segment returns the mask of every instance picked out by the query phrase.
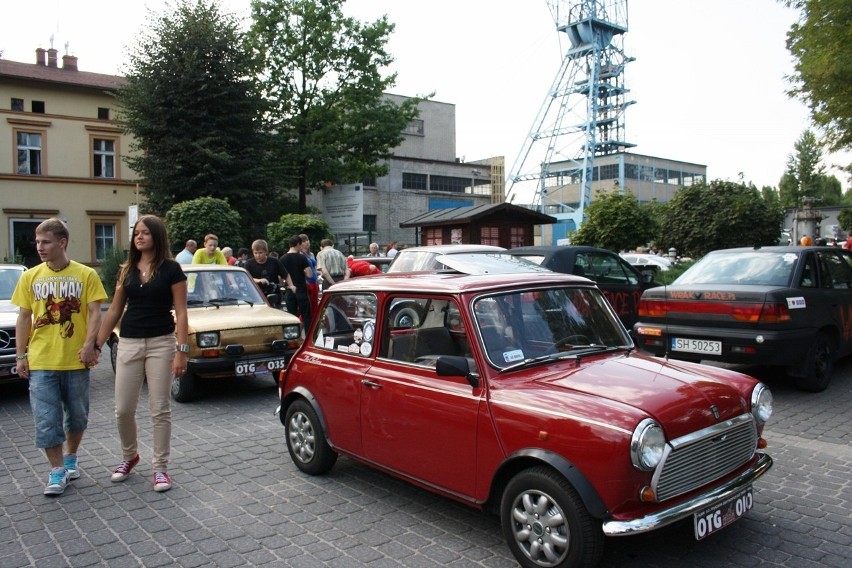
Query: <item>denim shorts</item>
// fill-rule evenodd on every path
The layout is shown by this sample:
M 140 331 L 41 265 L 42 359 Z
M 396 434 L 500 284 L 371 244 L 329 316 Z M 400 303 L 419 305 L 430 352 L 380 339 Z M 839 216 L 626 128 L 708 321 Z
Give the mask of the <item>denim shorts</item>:
M 30 370 L 29 395 L 35 426 L 35 445 L 39 448 L 51 448 L 65 443 L 65 432 L 76 433 L 85 431 L 88 423 L 89 403 L 89 369 L 83 369 L 66 371 Z

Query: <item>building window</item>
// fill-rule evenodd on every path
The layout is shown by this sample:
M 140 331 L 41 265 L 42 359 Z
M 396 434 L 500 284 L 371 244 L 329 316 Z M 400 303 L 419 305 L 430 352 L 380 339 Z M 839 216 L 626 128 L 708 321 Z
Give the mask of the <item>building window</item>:
M 524 227 L 518 226 L 510 227 L 510 248 L 526 246 L 525 233 Z
M 24 112 L 24 100 L 19 98 L 11 98 L 11 110 L 13 111 Z
M 98 110 L 98 119 L 101 120 L 109 120 L 110 118 L 110 109 L 108 108 L 99 107 Z
M 362 183 L 364 187 L 377 187 L 376 179 L 377 178 L 374 177 L 370 178 L 364 178 L 361 183 Z
M 625 172 L 624 177 L 627 179 L 639 179 L 639 167 L 635 164 L 625 164 Z
M 418 136 L 424 136 L 424 123 L 423 119 L 413 119 L 403 130 L 403 134 Z
M 93 138 L 93 177 L 104 178 L 116 178 L 115 167 L 115 160 L 116 154 L 115 150 L 116 142 L 114 139 L 103 139 Z
M 34 113 L 45 114 L 45 105 L 44 101 L 37 101 L 33 100 L 31 104 L 32 112 Z
M 439 245 L 443 244 L 442 235 L 442 228 L 438 227 L 431 228 L 427 228 L 423 229 L 423 245 Z
M 363 231 L 368 232 L 375 232 L 377 229 L 377 215 L 363 215 Z
M 618 172 L 619 168 L 618 164 L 609 164 L 600 166 L 600 180 L 611 180 L 618 179 Z
M 16 131 L 17 147 L 17 173 L 24 175 L 42 175 L 42 134 L 38 133 Z
M 465 193 L 466 189 L 470 187 L 470 180 L 466 178 L 432 175 L 430 179 L 430 191 L 443 191 Z
M 117 224 L 113 222 L 98 222 L 94 224 L 94 257 L 97 262 L 104 262 L 109 254 L 118 247 L 117 238 Z
M 487 245 L 500 246 L 499 237 L 499 227 L 492 227 L 482 226 L 480 232 L 480 244 Z
M 426 174 L 408 173 L 402 173 L 402 189 L 425 190 L 427 189 L 428 178 Z

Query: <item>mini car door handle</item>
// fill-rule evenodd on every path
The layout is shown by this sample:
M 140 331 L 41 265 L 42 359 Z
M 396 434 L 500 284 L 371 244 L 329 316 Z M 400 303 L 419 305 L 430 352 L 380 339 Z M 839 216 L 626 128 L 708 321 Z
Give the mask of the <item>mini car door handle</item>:
M 374 381 L 373 381 L 365 379 L 361 381 L 364 386 L 374 389 L 378 389 L 383 388 L 381 384 Z

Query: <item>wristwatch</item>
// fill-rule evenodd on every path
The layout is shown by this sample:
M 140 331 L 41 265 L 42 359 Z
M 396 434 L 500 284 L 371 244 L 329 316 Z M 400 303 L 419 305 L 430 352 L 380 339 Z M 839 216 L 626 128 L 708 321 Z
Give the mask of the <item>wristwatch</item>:
M 178 352 L 187 353 L 189 352 L 189 345 L 187 344 L 178 344 L 177 346 L 177 350 Z

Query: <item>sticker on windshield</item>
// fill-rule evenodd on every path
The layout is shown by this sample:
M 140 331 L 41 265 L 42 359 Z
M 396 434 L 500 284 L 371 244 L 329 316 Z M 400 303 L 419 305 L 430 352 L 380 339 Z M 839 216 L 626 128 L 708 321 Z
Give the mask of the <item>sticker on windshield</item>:
M 524 359 L 523 351 L 519 349 L 514 349 L 516 350 L 508 351 L 503 353 L 503 357 L 505 362 L 509 363 L 522 360 Z
M 787 299 L 788 309 L 801 309 L 806 308 L 806 302 L 804 297 L 792 297 Z
M 783 256 L 783 261 L 789 264 L 793 263 L 797 260 L 798 256 L 797 254 L 793 253 L 788 253 Z

